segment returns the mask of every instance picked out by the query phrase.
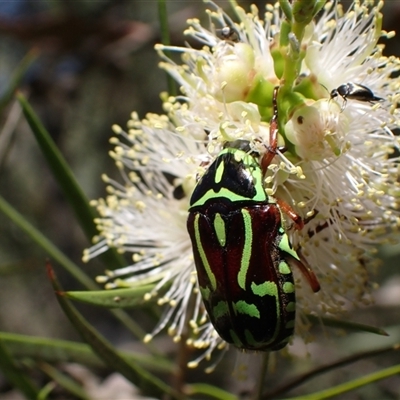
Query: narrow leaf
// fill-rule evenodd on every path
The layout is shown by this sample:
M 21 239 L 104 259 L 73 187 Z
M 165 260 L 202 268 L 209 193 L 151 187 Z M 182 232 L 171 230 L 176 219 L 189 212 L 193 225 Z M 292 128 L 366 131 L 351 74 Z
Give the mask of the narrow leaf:
M 169 25 L 168 21 L 167 2 L 166 0 L 158 0 L 158 11 L 161 37 L 161 41 L 163 45 L 170 45 Z M 176 96 L 176 85 L 174 79 L 168 73 L 166 76 L 167 78 L 168 92 L 170 96 Z M 165 53 L 167 56 L 171 53 L 167 51 Z
M 107 368 L 104 363 L 93 351 L 87 344 L 69 341 L 21 335 L 12 333 L 0 332 L 0 339 L 11 355 L 15 359 L 19 359 L 30 358 L 37 361 L 42 361 L 50 363 L 76 363 L 95 368 Z M 155 357 L 150 355 L 136 353 L 119 352 L 120 356 L 126 358 L 128 362 L 138 363 L 143 367 L 155 371 L 172 373 L 174 367 L 171 362 L 159 356 Z
M 355 379 L 349 382 L 338 385 L 322 391 L 318 392 L 305 396 L 296 397 L 286 400 L 320 400 L 329 399 L 349 392 L 359 388 L 390 377 L 396 375 L 400 374 L 400 364 L 382 370 L 377 372 L 366 375 L 360 378 Z
M 29 399 L 36 400 L 38 396 L 38 390 L 33 383 L 18 367 L 15 363 L 12 357 L 0 339 L 0 369 L 3 374 L 12 386 L 18 389 Z
M 182 396 L 164 382 L 141 367 L 137 363 L 128 361 L 120 356 L 115 349 L 94 327 L 89 324 L 72 304 L 63 296 L 58 294 L 57 298 L 61 307 L 66 315 L 85 341 L 91 346 L 94 351 L 108 366 L 121 374 L 137 386 L 141 388 L 145 386 L 151 387 L 158 390 L 159 394 L 168 394 L 175 398 L 182 398 Z M 64 293 L 50 265 L 47 265 L 48 274 L 56 293 Z
M 47 400 L 52 391 L 55 389 L 56 385 L 56 383 L 52 381 L 52 382 L 47 383 L 44 387 L 42 387 L 38 395 L 36 400 Z
M 34 112 L 23 95 L 19 93 L 17 98 L 22 108 L 26 119 L 29 124 L 54 176 L 63 191 L 64 195 L 73 209 L 82 228 L 90 242 L 94 236 L 98 234 L 94 219 L 97 216 L 93 208 L 89 204 L 88 200 L 80 187 L 66 161 L 49 134 L 40 121 L 38 117 Z M 125 265 L 121 256 L 114 250 L 109 250 L 100 256 L 111 270 Z
M 110 308 L 125 308 L 143 305 L 144 301 L 143 296 L 151 290 L 155 286 L 151 285 L 139 286 L 141 287 L 106 290 L 96 291 L 70 291 L 63 293 L 67 298 L 87 303 L 98 306 Z
M 380 328 L 368 325 L 356 323 L 354 322 L 324 317 L 321 318 L 310 315 L 306 316 L 311 322 L 316 323 L 323 323 L 323 325 L 335 328 L 344 329 L 347 331 L 363 332 L 367 332 L 372 333 L 383 336 L 390 336 L 387 332 Z
M 325 365 L 320 365 L 308 372 L 300 375 L 278 387 L 268 393 L 262 397 L 263 400 L 274 399 L 278 396 L 286 392 L 306 383 L 311 379 L 331 371 L 350 364 L 360 360 L 366 359 L 374 356 L 396 351 L 400 350 L 400 344 L 396 344 L 380 348 L 356 353 Z
M 14 72 L 9 80 L 8 86 L 0 99 L 0 113 L 7 105 L 13 97 L 15 92 L 19 86 L 26 73 L 28 69 L 36 59 L 38 55 L 37 49 L 33 49 L 28 52 L 24 57 L 19 64 L 15 69 Z
M 205 395 L 212 398 L 216 399 L 225 400 L 238 400 L 238 397 L 226 391 L 212 385 L 201 383 L 196 384 L 190 384 L 185 387 L 185 393 L 189 395 Z
M 66 161 L 49 134 L 22 94 L 18 92 L 17 98 L 23 110 L 25 116 L 46 159 L 53 173 L 63 190 L 65 196 L 73 207 L 78 219 L 81 223 L 84 230 L 90 240 L 97 234 L 97 230 L 93 221 L 95 217 L 95 213 L 92 207 L 90 207 L 87 199 L 77 182 Z
M 52 366 L 48 364 L 44 363 L 40 363 L 39 368 L 45 373 L 54 381 L 60 386 L 67 390 L 68 392 L 72 394 L 76 397 L 80 399 L 86 400 L 90 400 L 90 398 L 83 388 L 74 380 L 66 375 L 62 373 Z

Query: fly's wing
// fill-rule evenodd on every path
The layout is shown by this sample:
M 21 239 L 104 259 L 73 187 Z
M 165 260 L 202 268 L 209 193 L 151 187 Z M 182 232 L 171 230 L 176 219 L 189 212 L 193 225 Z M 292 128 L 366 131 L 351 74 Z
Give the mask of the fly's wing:
M 347 85 L 351 85 L 349 93 L 348 92 L 347 97 L 356 100 L 368 102 L 380 101 L 384 99 L 383 98 L 377 97 L 370 88 L 360 84 L 356 84 L 350 83 Z

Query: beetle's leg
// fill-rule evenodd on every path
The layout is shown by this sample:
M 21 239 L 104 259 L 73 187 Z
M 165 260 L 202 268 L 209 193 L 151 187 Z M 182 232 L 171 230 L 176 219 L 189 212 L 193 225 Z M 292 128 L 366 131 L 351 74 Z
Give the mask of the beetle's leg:
M 307 280 L 313 292 L 318 292 L 320 289 L 320 285 L 316 276 L 312 269 L 309 265 L 302 253 L 300 248 L 296 250 L 300 260 L 295 259 L 291 261 L 293 265 L 300 269 L 300 270 Z M 328 220 L 325 223 L 317 225 L 314 231 L 308 230 L 307 234 L 310 239 L 315 234 L 321 231 L 329 226 Z M 314 214 L 308 217 L 303 220 L 304 226 L 317 216 L 319 210 L 314 210 Z
M 272 118 L 270 122 L 269 139 L 269 146 L 267 147 L 267 151 L 264 155 L 261 160 L 261 168 L 264 176 L 266 174 L 268 167 L 271 163 L 276 154 L 277 150 L 278 134 L 278 112 L 277 97 L 279 89 L 279 86 L 274 88 L 272 101 L 273 105 L 273 114 Z
M 319 212 L 314 209 L 314 213 L 310 216 L 309 216 L 304 219 L 298 215 L 288 203 L 281 199 L 276 199 L 276 202 L 280 208 L 285 214 L 289 216 L 291 220 L 295 223 L 296 229 L 299 230 L 303 229 L 306 224 L 307 224 L 317 216 Z M 307 234 L 310 238 L 321 231 L 329 226 L 329 222 L 327 221 L 322 224 L 317 225 L 314 231 L 308 230 Z
M 300 248 L 297 252 L 300 259 L 299 260 L 292 256 L 288 254 L 285 257 L 286 260 L 292 268 L 294 266 L 298 268 L 307 280 L 310 286 L 314 293 L 318 292 L 320 289 L 320 285 L 318 280 L 315 274 L 301 253 Z
M 296 251 L 300 259 L 297 259 L 289 254 L 286 256 L 287 260 L 292 266 L 296 266 L 306 278 L 313 292 L 318 292 L 320 289 L 320 285 L 318 280 L 315 274 L 312 269 L 309 265 L 304 257 L 301 253 L 301 249 L 299 249 Z M 318 211 L 309 217 L 304 220 L 284 201 L 280 199 L 275 199 L 282 212 L 289 216 L 293 221 L 295 225 L 296 229 L 301 230 L 304 226 L 304 224 L 308 222 L 312 219 L 317 215 Z
M 290 218 L 294 223 L 297 230 L 301 230 L 304 226 L 304 222 L 302 218 L 296 213 L 290 205 L 283 200 L 281 199 L 276 199 L 276 202 L 281 210 L 283 212 L 290 217 Z

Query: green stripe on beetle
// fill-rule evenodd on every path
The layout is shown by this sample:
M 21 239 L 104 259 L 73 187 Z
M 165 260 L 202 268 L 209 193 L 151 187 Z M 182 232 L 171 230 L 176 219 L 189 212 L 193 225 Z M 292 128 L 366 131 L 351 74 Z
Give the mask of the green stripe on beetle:
M 223 219 L 219 213 L 218 212 L 215 216 L 214 221 L 214 229 L 221 247 L 224 247 L 226 243 L 226 229 L 225 224 Z
M 242 209 L 241 212 L 243 218 L 244 230 L 244 242 L 239 273 L 238 274 L 238 283 L 241 288 L 245 289 L 246 284 L 246 280 L 248 273 L 249 265 L 252 252 L 253 232 L 252 230 L 251 217 L 250 213 L 246 210 Z
M 201 240 L 201 236 L 199 226 L 199 218 L 200 218 L 199 214 L 195 216 L 194 233 L 195 242 L 197 246 L 202 263 L 202 265 L 206 273 L 207 273 L 209 282 L 210 282 L 211 290 L 215 290 L 216 288 L 216 280 L 210 265 L 207 258 L 207 255 L 203 248 Z

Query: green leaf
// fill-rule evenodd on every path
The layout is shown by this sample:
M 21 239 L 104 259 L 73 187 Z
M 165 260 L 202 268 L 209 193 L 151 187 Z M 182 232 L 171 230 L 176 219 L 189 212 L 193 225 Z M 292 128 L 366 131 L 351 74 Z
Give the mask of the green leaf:
M 332 371 L 360 360 L 364 360 L 371 357 L 391 352 L 400 351 L 400 344 L 394 344 L 386 347 L 371 349 L 353 354 L 350 355 L 325 365 L 320 365 L 313 369 L 303 374 L 297 376 L 286 382 L 282 385 L 275 388 L 262 397 L 264 399 L 274 399 L 283 394 L 301 385 L 303 385 L 310 380 L 328 372 Z
M 129 288 L 94 291 L 70 291 L 63 293 L 69 299 L 87 303 L 98 306 L 109 308 L 125 308 L 143 305 L 144 301 L 143 296 L 151 290 L 155 285 L 146 285 L 144 286 Z
M 0 369 L 10 384 L 19 390 L 29 399 L 36 400 L 39 392 L 33 383 L 18 367 L 14 361 L 12 357 L 0 339 Z
M 38 56 L 38 52 L 35 48 L 27 53 L 16 68 L 12 76 L 9 80 L 8 86 L 0 99 L 0 113 L 4 109 L 13 97 L 15 92 L 20 84 L 26 73 L 26 72 Z
M 88 200 L 80 187 L 66 161 L 49 134 L 40 121 L 38 117 L 34 112 L 23 95 L 19 93 L 17 98 L 22 108 L 26 119 L 29 124 L 55 178 L 63 191 L 64 195 L 72 207 L 79 222 L 89 241 L 98 233 L 94 220 L 97 216 L 95 210 L 89 204 Z M 119 267 L 123 267 L 125 263 L 120 255 L 113 249 L 108 251 L 100 256 L 111 270 Z
M 86 344 L 69 341 L 21 335 L 12 333 L 0 332 L 0 340 L 14 359 L 24 359 L 29 358 L 38 361 L 42 361 L 50 363 L 76 363 L 95 368 L 105 368 L 106 366 L 102 360 L 97 355 L 93 353 L 92 349 Z M 120 356 L 126 358 L 128 362 L 134 362 L 149 370 L 167 373 L 171 373 L 174 367 L 173 363 L 159 356 L 153 356 L 139 353 L 137 354 L 133 353 L 119 352 Z
M 52 382 L 54 381 L 48 383 L 43 387 L 42 387 L 38 395 L 36 400 L 47 400 L 52 391 L 54 390 L 56 386 L 57 386 L 55 382 Z
M 365 376 L 353 380 L 349 382 L 337 385 L 328 389 L 305 396 L 296 397 L 286 400 L 322 400 L 332 398 L 354 390 L 359 388 L 390 377 L 396 375 L 400 374 L 400 364 L 399 364 Z
M 212 385 L 201 383 L 196 384 L 190 384 L 185 387 L 185 392 L 189 395 L 205 395 L 215 399 L 226 400 L 238 400 L 238 397 L 226 391 Z
M 349 321 L 335 319 L 331 318 L 323 317 L 316 317 L 308 314 L 307 318 L 313 323 L 321 323 L 325 326 L 341 329 L 345 329 L 346 331 L 365 332 L 373 333 L 379 335 L 386 336 L 390 335 L 384 330 L 380 328 L 363 324 L 356 323 Z
M 170 45 L 170 39 L 168 19 L 168 13 L 167 9 L 166 0 L 158 0 L 158 11 L 160 27 L 161 39 L 161 43 L 164 45 Z M 166 74 L 167 80 L 168 92 L 170 96 L 175 96 L 177 91 L 176 88 L 176 84 L 174 80 L 170 74 Z M 170 57 L 170 52 L 166 51 L 165 54 Z
M 104 368 L 105 364 L 96 356 L 88 345 L 74 342 L 45 338 L 20 335 L 12 333 L 0 332 L 0 339 L 14 358 L 30 358 L 39 361 L 44 361 L 52 363 L 63 363 L 72 362 L 82 364 L 89 367 L 100 368 Z
M 39 368 L 45 373 L 54 381 L 60 386 L 67 390 L 68 392 L 72 394 L 76 397 L 80 399 L 86 400 L 90 400 L 90 398 L 83 388 L 74 380 L 66 375 L 62 373 L 52 366 L 48 364 L 44 363 L 39 363 Z
M 80 334 L 84 341 L 88 343 L 96 354 L 107 364 L 107 366 L 120 373 L 137 386 L 143 389 L 144 387 L 149 388 L 156 389 L 159 394 L 169 394 L 171 397 L 179 399 L 184 398 L 164 382 L 144 369 L 137 363 L 127 360 L 120 356 L 114 347 L 92 326 L 88 323 L 73 305 L 69 302 L 65 296 L 59 294 L 64 293 L 49 263 L 47 266 L 49 277 L 56 292 L 59 303 L 67 317 Z

